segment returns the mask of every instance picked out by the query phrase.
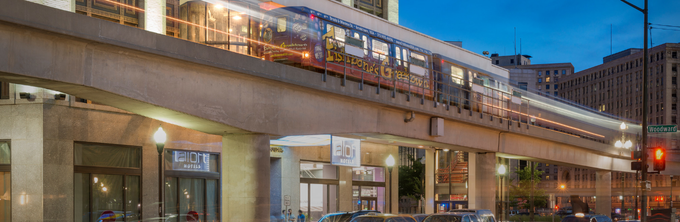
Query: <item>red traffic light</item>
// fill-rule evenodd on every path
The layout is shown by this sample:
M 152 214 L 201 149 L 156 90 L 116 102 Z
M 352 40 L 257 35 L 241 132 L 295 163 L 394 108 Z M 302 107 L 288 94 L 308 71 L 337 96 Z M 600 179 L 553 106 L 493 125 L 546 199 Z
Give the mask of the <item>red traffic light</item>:
M 665 149 L 660 147 L 655 147 L 657 148 L 653 148 L 653 154 L 652 152 L 653 158 L 653 170 L 656 171 L 661 171 L 665 170 L 666 160 L 666 151 Z

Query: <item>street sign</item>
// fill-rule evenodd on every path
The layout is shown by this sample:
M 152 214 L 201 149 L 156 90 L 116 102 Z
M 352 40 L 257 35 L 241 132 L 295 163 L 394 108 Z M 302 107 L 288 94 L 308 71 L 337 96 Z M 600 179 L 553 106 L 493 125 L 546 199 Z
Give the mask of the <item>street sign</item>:
M 648 133 L 660 133 L 673 132 L 677 132 L 677 125 L 654 125 L 652 126 L 648 126 L 648 130 L 647 128 Z

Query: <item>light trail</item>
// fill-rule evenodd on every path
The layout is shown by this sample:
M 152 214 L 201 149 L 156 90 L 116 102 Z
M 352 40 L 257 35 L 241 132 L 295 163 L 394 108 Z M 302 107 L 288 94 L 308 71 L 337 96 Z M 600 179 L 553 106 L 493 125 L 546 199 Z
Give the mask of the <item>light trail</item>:
M 246 40 L 260 45 L 269 46 L 275 48 L 281 49 L 282 50 L 300 55 L 304 53 L 293 50 L 288 49 L 278 46 L 259 41 L 247 38 L 227 32 L 220 30 L 204 26 L 189 22 L 179 19 L 167 16 L 163 16 L 169 20 L 178 22 L 197 27 L 207 30 L 212 31 L 219 33 Z M 145 12 L 144 9 L 125 4 L 117 2 L 110 0 L 102 0 L 106 2 L 125 7 L 141 12 Z

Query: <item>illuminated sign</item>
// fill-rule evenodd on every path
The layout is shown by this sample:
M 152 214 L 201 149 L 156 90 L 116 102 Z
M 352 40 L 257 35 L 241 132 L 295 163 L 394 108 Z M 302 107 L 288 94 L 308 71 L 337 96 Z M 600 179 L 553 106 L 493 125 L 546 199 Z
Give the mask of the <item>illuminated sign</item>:
M 172 170 L 189 171 L 193 171 L 210 172 L 210 155 L 209 153 L 190 151 L 172 151 Z
M 361 164 L 361 158 L 360 141 L 359 139 L 355 139 L 333 136 L 331 136 L 331 164 L 334 165 L 348 166 L 359 167 Z

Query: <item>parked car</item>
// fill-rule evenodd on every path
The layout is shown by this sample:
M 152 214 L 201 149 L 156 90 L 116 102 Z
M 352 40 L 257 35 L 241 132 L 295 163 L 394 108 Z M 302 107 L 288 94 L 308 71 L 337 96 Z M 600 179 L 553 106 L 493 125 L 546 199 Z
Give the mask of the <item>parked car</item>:
M 356 217 L 350 221 L 353 222 L 416 222 L 416 221 L 412 216 L 403 214 L 404 215 L 390 214 L 382 214 L 370 213 L 368 214 Z
M 319 221 L 320 222 L 348 222 L 357 217 L 363 215 L 370 214 L 368 213 L 378 214 L 381 212 L 377 211 L 367 211 L 362 210 L 362 211 L 345 212 L 341 212 L 331 213 L 323 216 Z
M 443 213 L 433 214 L 427 217 L 422 221 L 425 222 L 459 222 L 463 221 L 470 222 L 481 222 L 475 213 L 467 212 L 445 212 L 447 213 Z
M 417 222 L 421 222 L 428 216 L 430 215 L 428 214 L 412 214 L 414 215 L 410 215 L 415 219 L 416 219 Z
M 563 222 L 613 222 L 610 218 L 605 215 L 584 214 L 577 214 L 575 215 L 570 215 L 565 217 L 560 221 Z
M 462 212 L 475 213 L 478 218 L 480 221 L 481 222 L 496 222 L 495 218 L 493 214 L 490 210 L 482 209 L 453 209 L 448 212 Z

